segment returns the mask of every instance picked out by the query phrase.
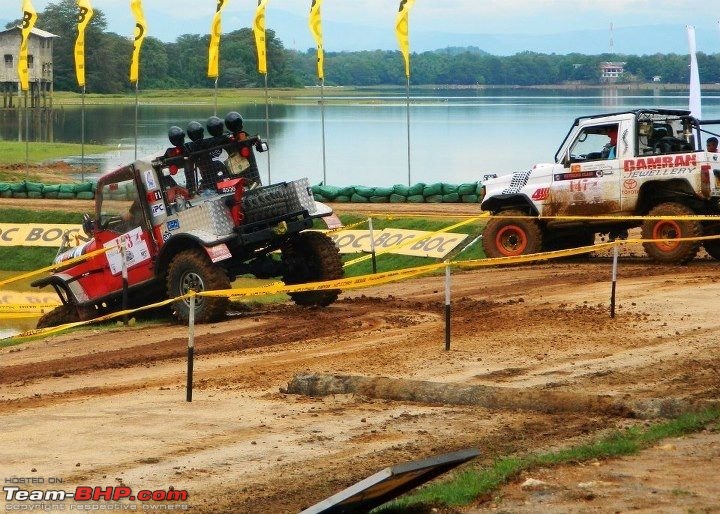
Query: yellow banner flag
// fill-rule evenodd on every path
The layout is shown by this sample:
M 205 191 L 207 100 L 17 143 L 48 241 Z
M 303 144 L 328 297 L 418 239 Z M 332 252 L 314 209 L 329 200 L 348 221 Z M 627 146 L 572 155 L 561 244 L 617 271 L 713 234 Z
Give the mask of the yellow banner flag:
M 141 0 L 130 0 L 130 5 L 136 21 L 134 42 L 133 47 L 133 51 L 130 69 L 130 82 L 138 83 L 139 69 L 140 50 L 146 34 L 147 26 L 142 7 Z
M 309 27 L 313 37 L 317 45 L 317 73 L 320 80 L 324 80 L 324 73 L 323 68 L 324 60 L 323 41 L 320 9 L 323 0 L 312 0 L 309 19 Z
M 215 12 L 211 26 L 210 35 L 208 66 L 208 77 L 213 78 L 217 78 L 219 74 L 219 49 L 221 34 L 221 12 L 224 7 L 227 0 L 217 0 L 216 12 Z
M 86 84 L 85 79 L 85 31 L 94 13 L 89 0 L 77 0 L 78 12 L 78 33 L 75 44 L 74 50 L 75 62 L 75 66 L 78 85 L 83 88 Z
M 409 43 L 409 27 L 408 18 L 409 12 L 414 3 L 415 0 L 401 0 L 396 22 L 396 36 L 399 44 L 400 50 L 403 56 L 405 64 L 405 71 L 406 77 L 410 78 L 410 66 Z
M 258 0 L 258 5 L 255 14 L 253 26 L 253 31 L 256 45 L 258 61 L 258 72 L 262 74 L 267 74 L 266 38 L 265 17 L 265 11 L 268 0 Z
M 37 19 L 37 14 L 30 0 L 23 0 L 23 14 L 21 22 L 21 41 L 18 64 L 18 73 L 22 90 L 26 92 L 29 88 L 28 48 L 28 42 L 30 33 Z

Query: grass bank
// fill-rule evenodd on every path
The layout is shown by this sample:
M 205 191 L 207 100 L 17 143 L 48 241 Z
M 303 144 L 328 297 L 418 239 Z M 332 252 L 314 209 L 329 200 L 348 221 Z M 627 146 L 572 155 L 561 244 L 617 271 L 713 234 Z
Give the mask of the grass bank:
M 73 156 L 81 156 L 81 144 L 61 143 L 30 142 L 28 147 L 29 151 L 29 164 L 39 164 L 50 160 Z M 26 160 L 26 142 L 0 140 L 0 165 L 15 164 L 24 164 Z M 112 147 L 103 145 L 95 145 L 85 144 L 85 154 L 102 153 L 112 150 Z
M 499 457 L 488 467 L 471 467 L 460 472 L 450 480 L 436 483 L 428 486 L 373 511 L 385 514 L 429 512 L 440 506 L 455 507 L 466 505 L 482 497 L 489 497 L 503 485 L 512 481 L 522 472 L 544 467 L 578 463 L 596 459 L 604 459 L 635 454 L 666 438 L 676 437 L 700 431 L 709 426 L 720 430 L 720 410 L 711 409 L 702 412 L 686 414 L 672 420 L 656 424 L 646 428 L 634 427 L 612 433 L 589 443 L 570 447 L 551 452 Z

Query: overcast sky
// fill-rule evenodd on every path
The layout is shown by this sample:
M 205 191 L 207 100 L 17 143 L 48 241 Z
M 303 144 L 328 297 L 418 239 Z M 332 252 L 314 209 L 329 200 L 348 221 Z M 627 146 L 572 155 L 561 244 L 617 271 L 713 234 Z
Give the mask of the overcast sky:
M 505 34 L 540 35 L 583 30 L 608 31 L 611 23 L 620 35 L 622 28 L 649 26 L 637 36 L 649 41 L 666 39 L 666 35 L 649 27 L 659 25 L 683 27 L 688 24 L 696 26 L 698 50 L 713 53 L 720 51 L 720 4 L 715 0 L 489 0 L 417 0 L 410 14 L 410 31 L 411 49 L 421 50 L 439 47 L 426 39 L 431 38 L 433 33 L 454 34 Z M 384 48 L 394 41 L 394 26 L 399 0 L 325 0 L 321 8 L 326 50 L 367 49 Z M 148 33 L 164 41 L 174 41 L 177 36 L 187 33 L 208 33 L 217 0 L 142 0 L 148 24 Z M 306 23 L 311 0 L 269 0 L 266 15 L 268 28 L 274 28 L 286 47 L 304 50 L 314 46 Z M 93 7 L 103 10 L 107 18 L 109 31 L 132 36 L 134 23 L 129 5 L 131 0 L 91 0 Z M 223 33 L 251 25 L 257 0 L 228 0 L 222 19 Z M 368 40 L 361 43 L 344 36 L 344 31 L 332 28 L 343 27 L 346 33 L 350 26 L 367 29 Z M 40 12 L 53 0 L 33 0 L 34 7 Z M 687 39 L 677 42 L 677 53 L 687 53 Z M 23 0 L 2 0 L 3 4 L 16 2 L 19 14 Z M 622 41 L 615 41 L 615 49 L 623 53 Z M 584 53 L 582 41 L 578 41 L 576 52 Z M 384 29 L 391 37 L 386 39 L 378 37 Z M 361 45 L 365 48 L 346 48 Z M 6 10 L 5 17 L 12 18 Z M 463 41 L 461 36 L 453 41 Z

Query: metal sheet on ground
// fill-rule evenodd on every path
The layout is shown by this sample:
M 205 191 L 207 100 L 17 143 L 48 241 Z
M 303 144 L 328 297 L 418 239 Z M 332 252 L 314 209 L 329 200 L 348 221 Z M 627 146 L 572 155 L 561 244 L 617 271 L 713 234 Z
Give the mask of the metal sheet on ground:
M 470 448 L 440 455 L 420 460 L 412 461 L 385 468 L 326 499 L 304 510 L 299 514 L 318 514 L 361 513 L 366 512 L 395 498 L 480 455 L 479 449 Z

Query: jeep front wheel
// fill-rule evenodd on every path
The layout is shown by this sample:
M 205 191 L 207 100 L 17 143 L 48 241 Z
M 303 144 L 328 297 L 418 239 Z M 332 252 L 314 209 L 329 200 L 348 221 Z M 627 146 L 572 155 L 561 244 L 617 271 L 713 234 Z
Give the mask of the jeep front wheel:
M 174 257 L 169 266 L 167 277 L 167 293 L 169 298 L 173 298 L 187 294 L 192 290 L 199 292 L 223 289 L 229 289 L 230 283 L 228 276 L 222 267 L 214 265 L 204 251 L 200 249 L 193 249 L 180 252 Z M 195 321 L 199 323 L 214 321 L 221 318 L 225 315 L 229 301 L 227 297 L 210 297 L 196 296 L 195 301 Z M 179 321 L 185 322 L 189 321 L 190 300 L 186 298 L 173 302 L 172 307 L 174 312 Z
M 483 232 L 482 243 L 486 256 L 491 258 L 500 257 L 511 257 L 540 252 L 542 245 L 542 233 L 537 220 L 529 218 L 512 218 L 512 216 L 527 216 L 519 211 L 509 210 L 499 212 L 496 218 L 491 219 L 487 224 Z
M 661 241 L 643 243 L 646 254 L 657 262 L 676 264 L 684 264 L 689 262 L 695 257 L 701 245 L 700 241 L 675 241 L 676 239 L 701 237 L 703 233 L 701 221 L 672 219 L 644 220 L 642 227 L 642 239 L 663 240 Z M 649 211 L 648 216 L 672 216 L 683 217 L 695 215 L 694 211 L 685 205 L 673 202 L 666 202 L 658 205 Z
M 40 317 L 35 328 L 39 329 L 53 327 L 69 323 L 80 321 L 79 314 L 77 308 L 74 304 L 63 304 L 51 310 Z
M 283 280 L 288 285 L 330 280 L 343 278 L 344 272 L 338 249 L 330 238 L 319 232 L 302 232 L 284 245 L 281 251 L 283 265 L 284 269 Z M 338 297 L 340 290 L 329 290 L 296 292 L 288 294 L 296 304 L 304 306 L 327 306 L 334 302 Z

